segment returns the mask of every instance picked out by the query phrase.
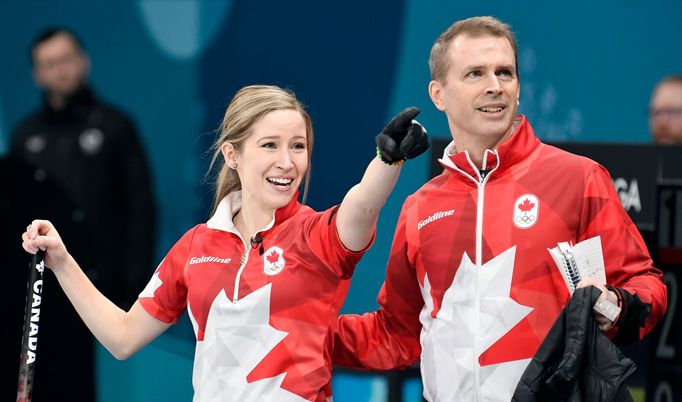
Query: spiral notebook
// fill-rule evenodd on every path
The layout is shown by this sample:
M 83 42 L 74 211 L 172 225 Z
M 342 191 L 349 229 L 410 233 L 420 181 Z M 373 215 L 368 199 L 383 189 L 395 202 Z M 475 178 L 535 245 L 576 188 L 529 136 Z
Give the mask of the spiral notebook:
M 575 291 L 577 285 L 581 280 L 588 279 L 594 279 L 597 283 L 606 284 L 606 277 L 600 236 L 596 236 L 585 240 L 575 245 L 568 242 L 559 242 L 556 247 L 548 249 L 567 286 L 568 289 L 571 294 Z M 601 296 L 595 305 L 595 310 L 614 321 L 620 311 L 619 307 L 609 301 L 605 297 Z
M 606 278 L 600 236 L 596 236 L 583 241 L 575 245 L 567 242 L 559 242 L 555 248 L 548 249 L 563 277 L 571 294 L 580 280 L 587 279 L 593 279 L 602 284 L 606 284 Z

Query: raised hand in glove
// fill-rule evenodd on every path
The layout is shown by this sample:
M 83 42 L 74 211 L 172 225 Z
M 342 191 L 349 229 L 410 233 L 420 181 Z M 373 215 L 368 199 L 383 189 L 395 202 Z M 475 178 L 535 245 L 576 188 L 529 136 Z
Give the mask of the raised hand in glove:
M 401 163 L 407 159 L 412 159 L 426 151 L 429 147 L 429 142 L 426 130 L 423 126 L 414 119 L 421 111 L 415 107 L 409 107 L 396 115 L 380 133 L 375 137 L 377 146 L 377 153 L 380 159 L 387 164 L 396 165 Z

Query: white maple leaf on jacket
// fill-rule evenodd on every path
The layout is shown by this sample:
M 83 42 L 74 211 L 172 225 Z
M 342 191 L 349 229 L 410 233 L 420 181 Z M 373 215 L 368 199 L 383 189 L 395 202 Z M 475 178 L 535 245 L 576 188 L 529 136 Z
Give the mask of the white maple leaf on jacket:
M 248 383 L 246 377 L 280 341 L 286 337 L 288 333 L 276 329 L 269 324 L 271 285 L 269 284 L 244 297 L 236 303 L 230 301 L 223 290 L 217 295 L 210 309 L 204 333 L 204 340 L 197 342 L 194 365 L 193 384 L 195 391 L 194 402 L 223 402 L 232 401 L 247 402 L 251 401 L 266 402 L 299 402 L 307 400 L 280 387 L 286 373 Z M 192 318 L 192 323 L 197 331 L 197 323 Z
M 531 312 L 532 308 L 520 304 L 509 297 L 510 293 L 516 247 L 512 247 L 478 268 L 465 252 L 451 285 L 444 294 L 441 307 L 434 320 L 431 315 L 434 307 L 428 276 L 425 277 L 422 292 L 425 303 L 419 318 L 423 326 L 421 335 L 422 351 L 422 377 L 424 384 L 424 396 L 431 401 L 441 400 L 448 401 L 461 400 L 486 402 L 509 401 L 523 372 L 530 361 L 525 359 L 480 367 L 479 356 Z

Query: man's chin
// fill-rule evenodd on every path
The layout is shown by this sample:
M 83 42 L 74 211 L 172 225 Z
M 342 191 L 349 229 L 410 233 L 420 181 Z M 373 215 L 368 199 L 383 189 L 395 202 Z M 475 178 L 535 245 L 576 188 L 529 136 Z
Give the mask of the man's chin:
M 493 121 L 487 121 L 483 124 L 485 128 L 483 131 L 485 132 L 487 136 L 497 136 L 502 137 L 509 133 L 513 130 L 514 122 L 514 118 L 506 118 Z
M 45 88 L 45 93 L 51 96 L 56 96 L 65 98 L 70 96 L 76 93 L 82 88 L 84 88 L 84 84 L 80 83 L 74 84 L 64 84 L 56 86 L 48 87 Z

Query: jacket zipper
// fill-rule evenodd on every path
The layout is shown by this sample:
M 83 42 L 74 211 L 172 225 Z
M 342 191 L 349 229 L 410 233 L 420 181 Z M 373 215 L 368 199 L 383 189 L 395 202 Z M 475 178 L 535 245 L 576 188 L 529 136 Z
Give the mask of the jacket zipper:
M 476 224 L 476 253 L 475 262 L 476 268 L 474 290 L 475 331 L 473 349 L 473 361 L 475 384 L 475 400 L 480 401 L 479 393 L 480 389 L 480 369 L 478 356 L 480 356 L 479 349 L 480 306 L 481 302 L 480 295 L 479 277 L 481 273 L 482 265 L 482 247 L 484 206 L 485 196 L 485 186 L 489 178 L 489 175 L 499 167 L 499 155 L 497 155 L 497 165 L 492 169 L 488 169 L 486 162 L 488 152 L 496 153 L 495 151 L 485 150 L 483 157 L 481 169 L 477 169 L 476 165 L 469 159 L 467 154 L 467 158 L 474 169 L 479 172 L 479 178 L 477 181 L 477 201 Z
M 242 241 L 245 247 L 245 250 L 240 259 L 240 266 L 237 272 L 235 280 L 233 297 L 232 300 L 233 303 L 237 303 L 239 294 L 238 295 L 239 290 L 240 278 L 243 271 L 247 264 L 250 252 L 250 246 L 243 242 L 243 238 Z
M 242 273 L 246 266 L 247 265 L 250 253 L 253 248 L 250 241 L 248 244 L 242 237 L 240 233 L 236 233 L 241 240 L 245 248 L 245 250 L 240 259 L 240 266 L 236 275 L 234 287 L 234 291 L 232 301 L 233 303 L 237 303 L 239 299 L 239 286 Z M 259 250 L 261 256 L 263 252 L 262 236 L 260 234 L 267 231 L 273 227 L 275 222 L 275 214 L 273 211 L 273 215 L 272 219 L 268 225 L 256 233 L 254 237 L 260 236 L 260 248 Z
M 477 186 L 478 193 L 477 198 L 476 229 L 476 254 L 475 263 L 476 267 L 475 271 L 474 298 L 475 321 L 474 326 L 475 330 L 473 350 L 473 361 L 475 384 L 475 400 L 479 402 L 480 378 L 480 368 L 478 363 L 479 349 L 479 342 L 480 312 L 480 297 L 479 278 L 482 265 L 482 229 L 483 213 L 484 193 L 485 179 L 482 179 Z

